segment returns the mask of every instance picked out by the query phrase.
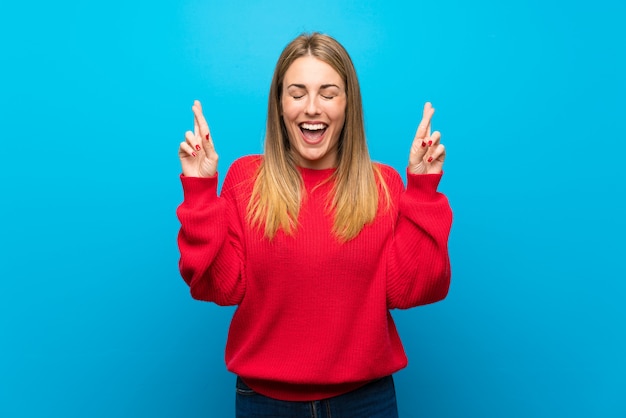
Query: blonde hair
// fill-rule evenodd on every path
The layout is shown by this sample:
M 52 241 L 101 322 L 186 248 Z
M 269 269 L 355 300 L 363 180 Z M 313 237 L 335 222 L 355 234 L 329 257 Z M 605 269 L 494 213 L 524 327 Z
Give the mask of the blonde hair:
M 370 159 L 365 137 L 360 88 L 353 63 L 344 47 L 330 36 L 318 33 L 300 35 L 287 45 L 279 57 L 270 87 L 267 122 L 263 159 L 259 168 L 248 207 L 247 220 L 254 227 L 264 228 L 265 236 L 272 240 L 280 228 L 288 235 L 293 235 L 296 228 L 300 206 L 303 196 L 303 181 L 296 164 L 295 151 L 291 148 L 287 131 L 282 117 L 281 100 L 285 73 L 295 60 L 304 56 L 312 56 L 330 65 L 342 78 L 345 84 L 347 98 L 344 125 L 338 142 L 338 165 L 332 179 L 334 184 L 329 203 L 329 209 L 334 212 L 333 232 L 340 241 L 347 241 L 357 236 L 364 226 L 374 220 L 379 207 L 379 192 L 377 179 L 389 205 L 389 192 L 380 172 Z

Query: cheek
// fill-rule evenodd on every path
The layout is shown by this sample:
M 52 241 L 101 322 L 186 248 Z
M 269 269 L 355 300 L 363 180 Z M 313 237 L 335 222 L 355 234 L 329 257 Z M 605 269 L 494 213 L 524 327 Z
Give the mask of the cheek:
M 343 128 L 345 124 L 345 113 L 341 112 L 337 112 L 334 116 L 333 114 L 333 119 L 337 125 L 337 126 L 339 130 L 343 129 Z
M 333 115 L 331 117 L 336 121 L 342 124 L 342 126 L 345 120 L 346 106 L 345 102 L 335 106 L 331 109 L 329 109 L 329 115 Z
M 283 114 L 282 119 L 284 125 L 288 132 L 292 132 L 293 131 L 297 128 L 299 129 L 300 128 L 294 125 L 294 121 L 287 113 Z
M 290 119 L 288 115 L 284 114 L 283 114 L 282 118 L 283 126 L 286 132 L 287 136 L 289 142 L 291 143 L 295 142 L 297 137 L 300 132 L 300 128 L 294 124 L 292 119 Z
M 287 100 L 283 100 L 281 103 L 281 114 L 283 118 L 286 123 L 296 119 L 299 113 L 299 109 L 297 105 L 291 101 Z
M 286 124 L 288 125 L 294 122 L 295 118 L 296 119 L 294 114 L 292 110 L 288 108 L 284 108 L 286 109 L 283 109 L 283 114 L 282 116 L 285 123 Z

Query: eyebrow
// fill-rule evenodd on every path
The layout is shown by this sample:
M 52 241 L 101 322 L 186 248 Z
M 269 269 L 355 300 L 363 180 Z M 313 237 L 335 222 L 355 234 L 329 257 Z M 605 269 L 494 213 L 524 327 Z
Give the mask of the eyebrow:
M 322 89 L 324 89 L 334 87 L 340 89 L 340 88 L 338 85 L 334 84 L 324 84 L 319 87 Z M 286 88 L 290 88 L 292 87 L 306 89 L 306 86 L 303 84 L 291 84 Z

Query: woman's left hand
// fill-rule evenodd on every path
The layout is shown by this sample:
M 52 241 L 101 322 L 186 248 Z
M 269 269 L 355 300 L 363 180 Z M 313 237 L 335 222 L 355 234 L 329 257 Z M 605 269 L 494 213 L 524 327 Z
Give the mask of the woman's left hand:
M 411 174 L 438 174 L 442 172 L 442 168 L 446 154 L 444 145 L 440 143 L 441 136 L 440 132 L 436 131 L 431 134 L 431 121 L 435 110 L 429 101 L 424 105 L 423 116 L 418 128 L 410 151 L 408 169 Z

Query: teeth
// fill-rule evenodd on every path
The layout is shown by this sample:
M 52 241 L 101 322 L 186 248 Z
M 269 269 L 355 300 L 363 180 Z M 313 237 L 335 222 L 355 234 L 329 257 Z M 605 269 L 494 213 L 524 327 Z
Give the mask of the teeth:
M 308 130 L 318 130 L 325 129 L 327 125 L 323 124 L 315 124 L 303 123 L 302 122 L 301 127 Z

